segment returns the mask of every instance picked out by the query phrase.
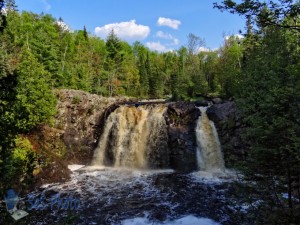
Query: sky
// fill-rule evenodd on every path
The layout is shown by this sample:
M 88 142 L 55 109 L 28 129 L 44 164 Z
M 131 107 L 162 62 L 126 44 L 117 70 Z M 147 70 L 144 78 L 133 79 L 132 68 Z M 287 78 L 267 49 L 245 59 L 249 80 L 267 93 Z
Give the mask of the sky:
M 73 30 L 81 29 L 85 26 L 88 32 L 101 38 L 105 39 L 108 33 L 113 29 L 120 39 L 130 42 L 139 41 L 152 50 L 156 50 L 160 52 L 179 49 L 182 46 L 186 46 L 188 41 L 187 35 L 191 33 L 204 39 L 205 43 L 204 48 L 211 49 L 216 49 L 222 45 L 225 36 L 238 34 L 239 30 L 244 30 L 245 22 L 243 18 L 226 12 L 221 13 L 218 9 L 213 9 L 213 2 L 222 2 L 219 0 L 87 0 L 83 1 L 75 0 L 15 0 L 19 11 L 25 10 L 40 14 L 43 13 L 50 14 L 57 19 L 61 17 L 66 24 Z

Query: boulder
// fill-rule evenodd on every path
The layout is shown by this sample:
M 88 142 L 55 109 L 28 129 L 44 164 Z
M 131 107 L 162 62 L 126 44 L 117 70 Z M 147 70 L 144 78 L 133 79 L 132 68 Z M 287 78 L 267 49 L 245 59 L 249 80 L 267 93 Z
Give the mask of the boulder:
M 223 100 L 220 98 L 213 98 L 212 101 L 214 104 L 219 104 L 223 103 Z

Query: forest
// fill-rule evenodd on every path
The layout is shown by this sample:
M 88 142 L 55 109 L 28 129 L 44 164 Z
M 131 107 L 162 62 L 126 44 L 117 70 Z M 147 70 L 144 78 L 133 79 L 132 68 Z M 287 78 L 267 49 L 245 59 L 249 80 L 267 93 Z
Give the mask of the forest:
M 109 97 L 127 96 L 142 99 L 150 98 L 191 101 L 207 97 L 233 98 L 237 103 L 247 130 L 245 138 L 249 144 L 249 152 L 246 159 L 238 167 L 245 175 L 245 179 L 255 181 L 259 196 L 263 196 L 265 203 L 261 210 L 265 211 L 266 218 L 261 218 L 263 224 L 297 224 L 300 220 L 300 42 L 300 2 L 291 0 L 268 1 L 244 0 L 239 3 L 231 0 L 215 3 L 216 10 L 237 14 L 245 18 L 245 31 L 242 38 L 235 35 L 225 38 L 222 46 L 217 50 L 199 51 L 205 44 L 204 39 L 191 33 L 187 37 L 188 43 L 175 51 L 163 52 L 152 51 L 139 42 L 130 44 L 118 38 L 113 29 L 105 41 L 89 33 L 84 26 L 81 30 L 71 30 L 65 24 L 62 18 L 55 18 L 48 14 L 37 14 L 25 11 L 20 12 L 13 0 L 0 0 L 1 13 L 0 24 L 0 189 L 4 188 L 12 181 L 27 182 L 35 166 L 34 162 L 36 157 L 30 142 L 24 135 L 35 127 L 45 123 L 51 124 L 51 119 L 56 113 L 56 99 L 52 92 L 53 89 L 74 89 Z M 281 193 L 287 193 L 287 198 L 281 198 Z

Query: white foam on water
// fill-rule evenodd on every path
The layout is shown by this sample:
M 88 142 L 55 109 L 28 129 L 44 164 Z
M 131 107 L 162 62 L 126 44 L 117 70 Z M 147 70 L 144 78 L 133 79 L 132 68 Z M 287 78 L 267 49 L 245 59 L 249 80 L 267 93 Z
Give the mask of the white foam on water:
M 189 175 L 195 182 L 206 183 L 208 184 L 230 182 L 236 181 L 238 177 L 237 171 L 225 169 L 225 171 L 221 170 L 207 171 L 199 171 L 191 173 Z
M 80 199 L 82 208 L 88 208 L 97 203 L 103 207 L 111 208 L 122 198 L 128 201 L 141 199 L 145 202 L 155 199 L 160 199 L 152 207 L 160 207 L 164 206 L 169 209 L 168 220 L 164 221 L 149 221 L 149 216 L 145 214 L 140 217 L 123 220 L 121 224 L 126 225 L 219 225 L 219 223 L 207 218 L 198 218 L 192 215 L 188 215 L 175 220 L 170 220 L 176 213 L 176 209 L 180 207 L 180 203 L 173 201 L 175 196 L 174 192 L 166 190 L 155 184 L 156 180 L 156 176 L 151 175 L 175 173 L 173 170 L 141 170 L 122 168 L 98 166 L 87 166 L 79 168 L 79 165 L 71 174 L 71 179 L 65 183 L 44 185 L 45 191 L 50 191 L 59 192 L 63 194 L 74 193 L 75 197 Z M 195 185 L 207 184 L 212 185 L 222 182 L 230 182 L 231 178 L 227 175 L 227 171 L 216 171 L 212 172 L 199 171 L 187 175 Z M 55 210 L 54 214 L 61 217 L 61 212 Z M 220 194 L 219 198 L 224 196 Z
M 206 218 L 198 218 L 194 216 L 190 215 L 171 221 L 167 221 L 159 223 L 151 221 L 144 217 L 142 217 L 130 219 L 125 220 L 120 223 L 123 225 L 154 225 L 152 224 L 159 225 L 220 225 L 220 223 L 218 223 L 210 219 Z
M 85 167 L 85 165 L 81 165 L 73 164 L 72 165 L 68 165 L 68 169 L 72 171 L 75 171 L 84 167 Z
M 125 188 L 129 189 L 132 187 L 138 186 L 142 187 L 144 197 L 157 196 L 164 197 L 160 190 L 156 188 L 152 185 L 151 176 L 156 174 L 169 173 L 173 173 L 174 171 L 169 169 L 163 170 L 140 170 L 124 168 L 117 168 L 101 166 L 85 166 L 83 167 L 75 166 L 71 168 L 74 169 L 71 174 L 71 179 L 64 183 L 55 183 L 43 185 L 44 191 L 48 191 L 51 190 L 61 192 L 72 192 L 76 193 L 80 195 L 83 203 L 85 200 L 89 201 L 93 199 L 96 201 L 99 199 L 107 199 L 107 203 L 109 204 L 109 195 L 105 194 L 114 192 L 116 193 L 120 192 Z

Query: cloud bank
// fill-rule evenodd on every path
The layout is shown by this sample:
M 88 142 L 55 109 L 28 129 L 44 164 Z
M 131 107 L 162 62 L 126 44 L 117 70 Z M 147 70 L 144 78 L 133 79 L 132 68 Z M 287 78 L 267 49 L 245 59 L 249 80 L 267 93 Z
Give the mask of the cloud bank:
M 136 20 L 130 20 L 130 21 L 108 24 L 101 27 L 96 27 L 95 30 L 95 34 L 100 37 L 105 39 L 112 30 L 114 30 L 114 32 L 119 38 L 127 40 L 142 40 L 146 38 L 149 34 L 150 33 L 150 29 L 148 26 L 142 25 L 136 23 Z
M 161 52 L 165 52 L 172 51 L 172 49 L 169 49 L 158 41 L 159 42 L 148 42 L 146 43 L 146 47 L 147 47 L 151 50 Z
M 163 38 L 161 39 L 171 40 L 172 42 L 171 46 L 172 45 L 177 45 L 179 44 L 179 40 L 170 34 L 168 33 L 166 33 L 162 31 L 158 31 L 156 34 L 156 37 Z
M 45 6 L 46 11 L 49 11 L 51 9 L 51 5 L 49 4 L 47 0 L 41 0 L 41 1 Z
M 160 17 L 159 18 L 157 22 L 157 25 L 160 26 L 165 26 L 169 27 L 173 29 L 178 29 L 181 24 L 181 21 L 168 18 Z

